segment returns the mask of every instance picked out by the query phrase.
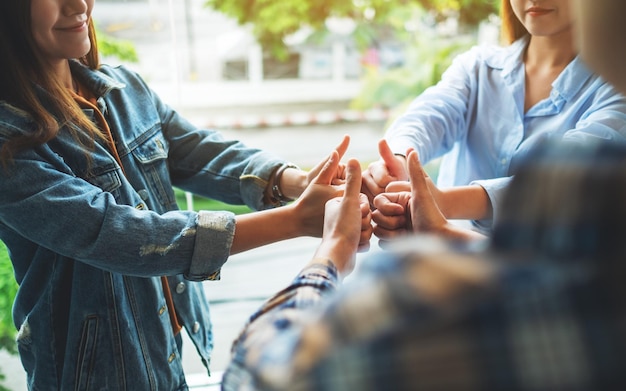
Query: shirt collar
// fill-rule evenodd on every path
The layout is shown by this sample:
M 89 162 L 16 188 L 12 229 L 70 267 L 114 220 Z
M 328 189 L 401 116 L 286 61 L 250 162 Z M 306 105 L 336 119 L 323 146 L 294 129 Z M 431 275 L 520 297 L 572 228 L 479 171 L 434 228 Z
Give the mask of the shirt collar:
M 502 70 L 502 76 L 506 78 L 518 68 L 523 61 L 523 54 L 529 40 L 529 36 L 527 35 L 517 40 L 510 45 L 502 48 L 502 50 L 493 50 L 484 60 L 488 67 Z
M 553 93 L 559 93 L 564 99 L 569 100 L 579 93 L 579 91 L 587 85 L 587 81 L 595 75 L 587 67 L 579 56 L 576 56 L 572 62 L 570 62 L 553 83 Z
M 570 62 L 553 83 L 551 97 L 553 101 L 561 99 L 568 101 L 578 94 L 580 91 L 594 75 L 587 67 L 579 56 L 577 56 Z M 503 49 L 492 52 L 485 60 L 486 65 L 494 69 L 501 69 L 503 78 L 507 79 L 518 70 L 522 63 L 524 51 L 528 44 L 529 40 L 529 36 L 525 35 Z
M 73 75 L 90 91 L 97 97 L 100 97 L 105 95 L 112 90 L 117 89 L 121 89 L 125 87 L 125 84 L 118 81 L 101 72 L 95 71 L 89 68 L 83 64 L 75 60 L 70 60 L 70 67 Z

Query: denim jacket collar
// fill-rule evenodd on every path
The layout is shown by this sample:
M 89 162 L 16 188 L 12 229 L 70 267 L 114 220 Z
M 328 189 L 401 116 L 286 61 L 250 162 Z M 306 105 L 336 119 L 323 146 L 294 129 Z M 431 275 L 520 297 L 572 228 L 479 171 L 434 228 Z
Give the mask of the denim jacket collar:
M 70 60 L 70 67 L 73 75 L 91 91 L 98 97 L 102 97 L 109 93 L 111 90 L 124 88 L 125 84 L 116 80 L 101 72 L 94 72 L 83 64 L 75 60 Z

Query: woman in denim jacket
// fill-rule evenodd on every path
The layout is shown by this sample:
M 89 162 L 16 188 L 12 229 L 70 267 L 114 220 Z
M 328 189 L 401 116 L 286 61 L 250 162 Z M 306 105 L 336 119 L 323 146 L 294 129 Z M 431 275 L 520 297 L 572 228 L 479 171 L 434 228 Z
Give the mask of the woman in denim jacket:
M 100 66 L 91 15 L 95 0 L 21 0 L 0 2 L 0 150 L 0 238 L 8 247 L 19 288 L 12 313 L 18 332 L 18 347 L 30 389 L 182 390 L 187 388 L 180 355 L 180 328 L 185 327 L 203 362 L 208 368 L 212 342 L 209 308 L 199 281 L 219 279 L 220 269 L 230 254 L 300 235 L 321 236 L 325 202 L 342 190 L 332 184 L 344 176 L 339 161 L 348 144 L 347 137 L 325 162 L 307 173 L 287 165 L 285 161 L 236 141 L 225 140 L 216 131 L 197 129 L 160 100 L 136 74 L 122 67 Z M 229 203 L 245 204 L 261 211 L 240 216 L 225 212 L 178 211 L 172 186 Z M 370 238 L 369 213 L 366 203 L 363 208 L 363 244 Z M 298 196 L 299 200 L 281 208 L 270 209 Z

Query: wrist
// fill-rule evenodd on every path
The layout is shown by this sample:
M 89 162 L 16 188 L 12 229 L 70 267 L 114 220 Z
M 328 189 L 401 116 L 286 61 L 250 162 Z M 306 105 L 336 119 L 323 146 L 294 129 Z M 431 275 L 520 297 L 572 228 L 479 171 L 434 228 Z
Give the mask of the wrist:
M 276 169 L 272 174 L 269 181 L 267 191 L 270 201 L 275 204 L 283 204 L 294 200 L 299 194 L 294 195 L 292 190 L 285 185 L 291 182 L 289 178 L 291 174 L 290 171 L 300 171 L 296 166 L 290 163 L 284 163 L 276 168 Z
M 454 205 L 453 194 L 450 193 L 450 189 L 440 189 L 438 194 L 432 194 L 435 196 L 435 200 L 439 209 L 446 219 L 454 219 L 455 217 Z
M 292 165 L 285 169 L 280 179 L 280 183 L 278 185 L 282 194 L 287 198 L 292 200 L 298 198 L 305 190 L 308 184 L 307 173 L 297 167 Z
M 465 186 L 458 186 L 440 190 L 439 194 L 436 198 L 437 203 L 441 211 L 447 219 L 465 219 L 478 220 L 491 217 L 491 204 L 487 193 L 483 187 L 479 185 L 467 185 Z
M 338 239 L 323 238 L 319 246 L 315 251 L 314 258 L 322 258 L 331 260 L 339 272 L 343 274 L 351 270 L 352 261 L 356 253 L 356 248 L 350 249 L 350 245 L 346 245 L 345 241 Z M 337 234 L 337 238 L 341 238 L 343 237 Z

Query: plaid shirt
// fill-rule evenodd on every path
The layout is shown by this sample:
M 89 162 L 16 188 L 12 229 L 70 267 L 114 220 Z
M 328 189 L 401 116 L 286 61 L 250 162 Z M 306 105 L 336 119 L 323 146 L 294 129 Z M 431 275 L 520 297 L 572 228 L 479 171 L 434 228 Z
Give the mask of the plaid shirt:
M 488 250 L 473 251 L 445 248 L 440 241 L 412 243 L 420 252 L 400 250 L 369 257 L 339 291 L 337 272 L 329 261 L 322 260 L 302 271 L 291 285 L 266 302 L 251 318 L 233 347 L 232 360 L 223 378 L 223 390 L 448 390 L 583 390 L 626 389 L 626 289 L 623 282 L 626 275 L 624 263 L 575 260 L 568 262 L 524 258 L 506 259 Z

